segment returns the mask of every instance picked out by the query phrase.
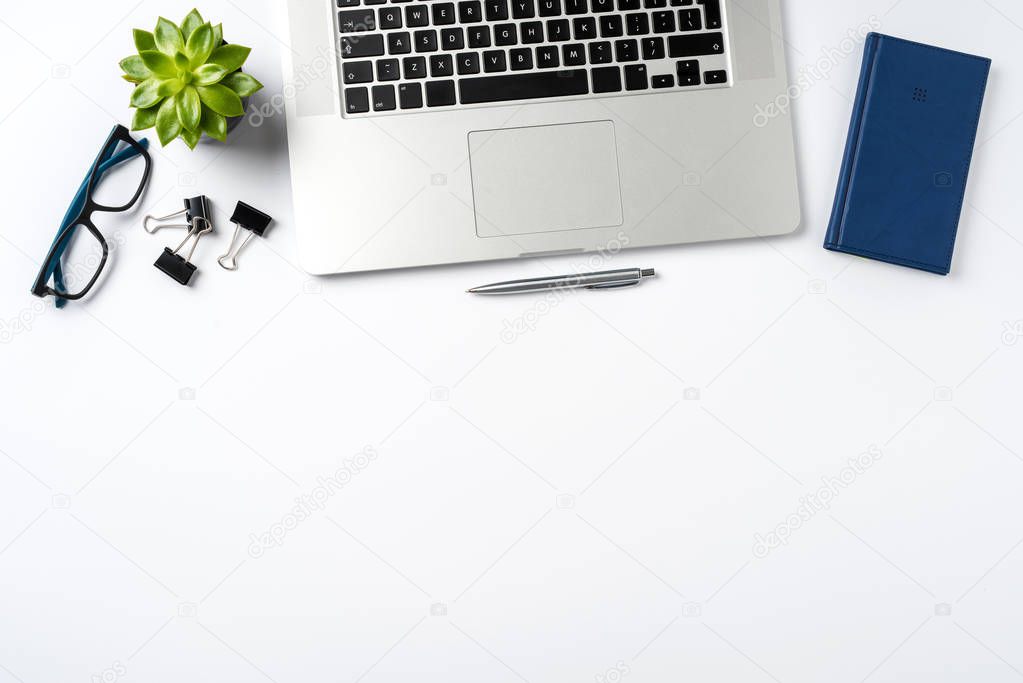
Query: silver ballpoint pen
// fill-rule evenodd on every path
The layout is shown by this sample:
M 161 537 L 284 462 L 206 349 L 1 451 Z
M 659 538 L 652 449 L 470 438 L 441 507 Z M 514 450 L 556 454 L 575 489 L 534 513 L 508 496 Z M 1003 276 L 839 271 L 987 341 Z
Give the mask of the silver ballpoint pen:
M 654 269 L 631 268 L 618 270 L 513 281 L 488 285 L 467 290 L 468 293 L 490 295 L 528 293 L 561 289 L 611 289 L 638 285 L 645 278 L 656 276 Z

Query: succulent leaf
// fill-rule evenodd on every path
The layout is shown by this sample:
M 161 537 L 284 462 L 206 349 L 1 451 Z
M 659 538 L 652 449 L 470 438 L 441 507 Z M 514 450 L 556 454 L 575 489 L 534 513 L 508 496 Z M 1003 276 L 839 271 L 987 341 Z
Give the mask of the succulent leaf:
M 172 57 L 177 53 L 184 49 L 184 41 L 180 30 L 175 24 L 160 16 L 154 33 L 156 44 L 159 50 L 168 56 Z
M 150 32 L 139 29 L 133 29 L 133 36 L 134 42 L 136 49 L 140 52 L 146 50 L 157 50 L 154 34 Z
M 225 76 L 220 83 L 229 88 L 242 98 L 248 97 L 254 94 L 263 88 L 263 85 L 256 79 L 250 75 L 240 71 L 236 71 Z
M 155 78 L 150 78 L 137 85 L 131 96 L 130 102 L 133 107 L 140 108 L 148 108 L 156 104 L 160 101 L 161 97 L 159 93 L 160 82 Z
M 195 88 L 191 86 L 187 86 L 180 91 L 176 97 L 176 101 L 177 115 L 184 128 L 190 131 L 195 131 L 199 129 L 202 105 Z
M 194 71 L 194 81 L 196 85 L 203 86 L 213 85 L 222 81 L 228 74 L 227 70 L 223 67 L 215 64 L 205 64 Z
M 213 43 L 215 47 L 220 46 L 223 42 L 223 28 L 222 24 L 218 24 L 213 26 Z
M 155 106 L 145 109 L 136 109 L 133 116 L 132 126 L 131 130 L 136 131 L 145 130 L 154 127 L 156 123 L 159 106 Z
M 120 63 L 120 67 L 128 78 L 129 76 L 132 82 L 139 83 L 153 76 L 152 72 L 145 65 L 142 59 L 139 55 L 133 55 L 124 59 Z
M 240 45 L 224 45 L 215 49 L 207 62 L 222 65 L 229 73 L 240 69 L 249 56 L 251 49 Z
M 180 134 L 181 138 L 189 148 L 194 150 L 202 135 L 202 131 L 197 129 L 198 130 L 191 131 L 187 129 L 183 129 Z
M 197 86 L 196 89 L 203 103 L 217 113 L 229 117 L 242 116 L 245 112 L 240 98 L 235 92 L 220 84 L 208 86 Z
M 188 57 L 184 54 L 179 52 L 174 57 L 174 64 L 179 74 L 187 73 L 191 71 Z
M 186 16 L 181 25 L 182 34 L 185 41 L 189 39 L 192 34 L 197 28 L 205 23 L 201 15 L 198 10 L 193 8 L 190 13 Z
M 165 146 L 175 139 L 182 131 L 182 125 L 177 115 L 175 103 L 175 98 L 167 98 L 159 108 L 156 121 L 156 131 L 162 145 Z
M 205 105 L 202 109 L 202 113 L 200 125 L 202 132 L 212 138 L 222 142 L 226 141 L 227 133 L 227 124 L 226 117 L 217 113 Z
M 183 80 L 176 78 L 160 81 L 158 88 L 158 94 L 160 98 L 170 98 L 174 96 L 184 88 L 185 84 Z
M 140 53 L 139 57 L 145 67 L 151 71 L 153 75 L 161 79 L 172 78 L 178 75 L 178 70 L 173 59 L 162 52 L 154 50 L 147 50 Z
M 186 53 L 190 60 L 190 68 L 195 69 L 205 64 L 214 50 L 215 46 L 213 42 L 213 28 L 208 24 L 204 24 L 195 30 L 189 38 L 186 45 Z

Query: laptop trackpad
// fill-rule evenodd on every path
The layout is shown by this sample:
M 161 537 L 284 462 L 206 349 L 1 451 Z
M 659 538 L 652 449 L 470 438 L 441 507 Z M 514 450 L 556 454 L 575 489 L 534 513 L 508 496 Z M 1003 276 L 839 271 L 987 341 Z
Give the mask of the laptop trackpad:
M 620 226 L 623 222 L 617 150 L 613 123 L 609 121 L 593 122 L 471 132 L 468 137 L 478 237 L 488 237 Z

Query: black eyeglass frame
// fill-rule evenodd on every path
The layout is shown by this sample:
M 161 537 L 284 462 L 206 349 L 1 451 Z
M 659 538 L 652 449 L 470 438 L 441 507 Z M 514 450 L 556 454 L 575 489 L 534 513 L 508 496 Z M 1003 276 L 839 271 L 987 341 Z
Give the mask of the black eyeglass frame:
M 67 300 L 78 300 L 86 296 L 96 283 L 103 271 L 109 255 L 109 248 L 106 240 L 91 218 L 94 213 L 120 213 L 128 211 L 138 202 L 148 184 L 152 167 L 152 159 L 145 145 L 134 139 L 127 128 L 118 124 L 111 132 L 94 162 L 89 174 L 89 181 L 82 208 L 74 219 L 67 222 L 64 228 L 53 242 L 40 270 L 32 290 L 33 294 L 40 297 L 51 296 Z M 59 292 L 48 284 L 73 235 L 79 226 L 85 227 L 99 243 L 102 249 L 102 257 L 94 275 L 80 292 Z M 145 167 L 140 184 L 132 198 L 122 206 L 113 207 L 104 205 L 94 200 L 94 191 L 102 175 L 101 166 L 115 156 L 118 147 L 123 142 L 144 159 Z

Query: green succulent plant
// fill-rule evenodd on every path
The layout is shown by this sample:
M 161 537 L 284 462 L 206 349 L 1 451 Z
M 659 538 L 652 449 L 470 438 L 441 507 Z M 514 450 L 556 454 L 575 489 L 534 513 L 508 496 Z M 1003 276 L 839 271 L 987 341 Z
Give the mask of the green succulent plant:
M 242 100 L 263 88 L 262 83 L 240 70 L 251 52 L 250 48 L 224 42 L 222 25 L 206 22 L 194 8 L 179 26 L 160 16 L 154 32 L 134 29 L 134 42 L 138 53 L 122 60 L 120 64 L 125 80 L 136 85 L 130 99 L 134 112 L 132 130 L 155 129 L 163 146 L 180 137 L 193 150 L 203 134 L 223 142 L 227 138 L 228 118 L 242 116 L 244 112 Z

